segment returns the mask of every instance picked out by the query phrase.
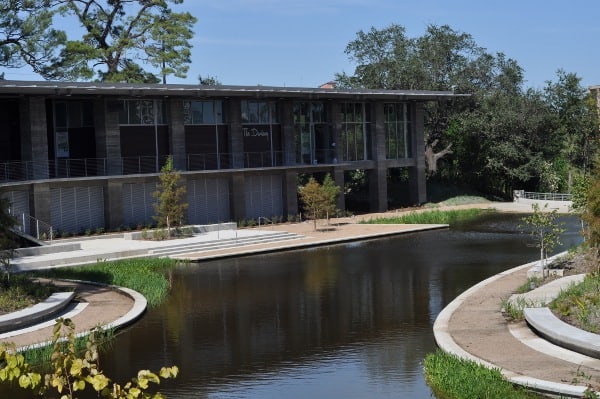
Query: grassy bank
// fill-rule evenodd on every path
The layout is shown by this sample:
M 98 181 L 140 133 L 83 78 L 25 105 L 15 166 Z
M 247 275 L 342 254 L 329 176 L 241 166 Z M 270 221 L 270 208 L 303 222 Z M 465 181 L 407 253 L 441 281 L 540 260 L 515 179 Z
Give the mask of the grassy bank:
M 162 303 L 168 294 L 170 284 L 166 275 L 176 264 L 176 260 L 165 258 L 138 258 L 134 259 L 125 259 L 113 261 L 103 261 L 96 264 L 47 270 L 36 272 L 32 275 L 55 278 L 82 280 L 126 287 L 139 292 L 146 298 L 150 307 L 155 307 Z
M 392 217 L 380 218 L 376 218 L 364 221 L 361 223 L 374 224 L 452 224 L 472 220 L 478 218 L 483 212 L 483 210 L 475 208 L 470 209 L 450 210 L 431 210 L 420 212 L 412 212 Z
M 507 398 L 522 399 L 544 398 L 543 396 L 527 391 L 523 388 L 514 386 L 502 377 L 499 369 L 489 369 L 471 361 L 462 359 L 439 350 L 434 353 L 430 353 L 426 356 L 424 364 L 426 381 L 435 393 L 436 397 L 446 399 L 503 399 Z
M 16 311 L 33 305 L 48 298 L 49 296 L 58 291 L 58 289 L 52 285 L 44 284 L 34 281 L 25 276 L 19 275 L 12 275 L 10 279 L 4 278 L 0 278 L 0 313 L 7 313 Z

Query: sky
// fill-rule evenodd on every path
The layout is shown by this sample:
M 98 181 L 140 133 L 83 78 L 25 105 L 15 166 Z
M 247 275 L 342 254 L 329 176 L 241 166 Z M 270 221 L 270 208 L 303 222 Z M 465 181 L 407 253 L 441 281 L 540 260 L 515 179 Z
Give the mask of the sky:
M 494 54 L 500 52 L 513 59 L 525 70 L 525 87 L 542 89 L 548 81 L 557 81 L 557 70 L 562 69 L 580 77 L 582 86 L 600 85 L 600 53 L 598 46 L 600 35 L 600 1 L 596 0 L 432 0 L 184 0 L 183 4 L 173 8 L 191 12 L 198 19 L 192 44 L 192 62 L 186 79 L 168 78 L 168 83 L 198 83 L 198 76 L 214 77 L 225 85 L 255 85 L 297 87 L 316 87 L 335 78 L 335 74 L 343 72 L 352 74 L 355 66 L 344 51 L 348 43 L 355 39 L 358 32 L 385 28 L 392 24 L 404 25 L 407 37 L 418 37 L 424 34 L 428 25 L 448 25 L 456 31 L 470 34 L 477 45 Z M 39 76 L 22 68 L 4 70 L 6 79 L 23 80 L 42 80 Z

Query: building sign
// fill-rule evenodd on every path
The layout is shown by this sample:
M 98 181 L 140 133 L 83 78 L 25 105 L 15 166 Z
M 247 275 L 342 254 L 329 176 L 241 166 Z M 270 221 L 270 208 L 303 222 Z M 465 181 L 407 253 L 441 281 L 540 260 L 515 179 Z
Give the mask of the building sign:
M 68 131 L 56 131 L 55 135 L 56 141 L 56 158 L 69 158 L 69 140 Z
M 269 133 L 268 131 L 257 128 L 249 128 L 245 127 L 241 129 L 244 137 L 264 137 L 268 138 L 269 137 Z

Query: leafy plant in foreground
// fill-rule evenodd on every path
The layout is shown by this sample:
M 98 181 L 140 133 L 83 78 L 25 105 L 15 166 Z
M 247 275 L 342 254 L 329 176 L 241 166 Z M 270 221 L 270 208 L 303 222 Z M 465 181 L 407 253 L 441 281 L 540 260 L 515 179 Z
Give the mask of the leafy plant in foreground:
M 0 383 L 18 381 L 18 385 L 23 389 L 37 391 L 38 397 L 45 398 L 57 393 L 61 399 L 74 399 L 78 393 L 92 390 L 96 392 L 98 397 L 118 399 L 123 398 L 141 398 L 160 399 L 165 397 L 159 393 L 147 393 L 151 383 L 159 384 L 161 379 L 173 378 L 177 376 L 179 370 L 176 366 L 170 367 L 163 367 L 157 374 L 147 370 L 140 370 L 137 375 L 123 386 L 113 381 L 102 372 L 99 367 L 96 339 L 97 330 L 93 330 L 88 337 L 84 357 L 79 357 L 75 348 L 75 327 L 71 319 L 58 319 L 54 329 L 52 342 L 53 348 L 51 359 L 51 367 L 52 371 L 44 376 L 32 370 L 30 366 L 25 362 L 23 355 L 17 352 L 14 345 L 0 344 Z M 63 328 L 66 332 L 63 341 Z

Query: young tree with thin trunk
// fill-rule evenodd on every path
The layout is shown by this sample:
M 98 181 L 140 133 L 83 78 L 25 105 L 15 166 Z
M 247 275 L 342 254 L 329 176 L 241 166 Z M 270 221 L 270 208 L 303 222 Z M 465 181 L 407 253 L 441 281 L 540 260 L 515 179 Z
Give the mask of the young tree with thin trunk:
M 160 181 L 153 195 L 157 199 L 157 203 L 154 204 L 155 214 L 154 218 L 157 223 L 158 227 L 166 227 L 168 237 L 171 237 L 171 227 L 183 225 L 185 211 L 189 205 L 183 200 L 187 189 L 180 184 L 181 175 L 173 166 L 172 158 L 170 155 L 162 169 L 159 177 Z
M 562 223 L 557 222 L 558 213 L 556 209 L 549 211 L 546 203 L 543 209 L 536 203 L 532 204 L 533 214 L 522 218 L 523 223 L 522 227 L 527 230 L 531 237 L 533 238 L 535 247 L 540 249 L 540 264 L 544 276 L 546 275 L 547 261 L 548 253 L 552 251 L 556 246 L 561 244 L 560 240 L 560 236 L 565 230 Z
M 310 178 L 307 184 L 299 189 L 300 196 L 305 210 L 313 220 L 315 231 L 317 228 L 317 219 L 326 217 L 328 219 L 330 214 L 336 211 L 335 210 L 336 198 L 340 191 L 331 178 L 328 174 L 325 178 L 323 185 L 319 184 L 313 177 Z

